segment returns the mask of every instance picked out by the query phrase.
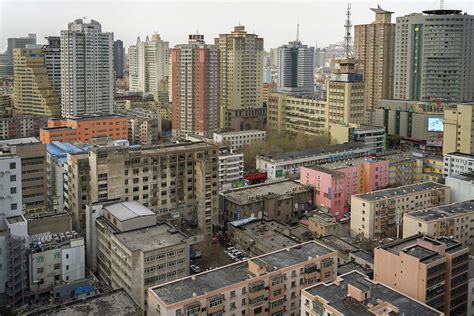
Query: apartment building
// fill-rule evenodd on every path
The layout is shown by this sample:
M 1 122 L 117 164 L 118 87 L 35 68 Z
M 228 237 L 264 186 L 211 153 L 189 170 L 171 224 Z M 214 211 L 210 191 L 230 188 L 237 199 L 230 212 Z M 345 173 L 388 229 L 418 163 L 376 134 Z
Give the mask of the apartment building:
M 13 101 L 13 96 L 9 94 L 2 94 L 4 93 L 0 94 L 0 116 L 3 117 L 7 117 L 12 116 L 13 112 L 13 106 L 14 108 Z
M 303 214 L 313 206 L 313 192 L 312 188 L 303 186 L 296 182 L 286 179 L 282 180 L 268 183 L 254 185 L 221 192 L 219 198 L 219 221 L 221 226 L 225 228 L 228 222 L 244 219 L 250 217 L 269 220 L 275 219 L 285 223 L 289 222 Z
M 454 152 L 458 152 L 469 155 L 474 154 L 474 103 L 467 103 L 463 104 L 459 104 L 456 106 L 445 109 L 444 114 L 444 122 L 443 120 L 444 127 L 443 140 L 445 140 L 443 147 L 443 154 L 446 154 Z
M 326 107 L 326 100 L 322 100 L 314 97 L 300 97 L 282 93 L 270 93 L 268 98 L 267 107 L 267 130 L 268 134 L 275 134 L 277 135 L 289 133 L 293 135 L 300 135 L 317 136 L 326 135 L 328 130 L 328 125 L 326 117 L 327 108 Z
M 104 202 L 109 200 L 118 199 L 125 201 L 136 201 L 153 210 L 158 218 L 177 217 L 190 224 L 197 224 L 203 233 L 210 234 L 213 226 L 218 222 L 217 200 L 218 192 L 218 149 L 215 145 L 203 143 L 188 143 L 170 144 L 159 147 L 138 148 L 117 143 L 94 147 L 88 155 L 80 154 L 68 154 L 68 176 L 67 180 L 68 188 L 68 199 L 66 203 L 70 213 L 73 214 L 74 229 L 84 231 L 84 210 L 87 202 Z
M 350 210 L 351 202 L 351 196 L 361 193 L 379 190 L 388 186 L 389 182 L 389 160 L 378 160 L 366 158 L 358 159 L 344 161 L 309 167 L 301 167 L 300 172 L 300 184 L 314 187 L 314 205 L 326 207 L 332 215 L 340 219 L 346 213 Z
M 225 145 L 229 145 L 233 151 L 243 146 L 251 144 L 255 142 L 264 142 L 266 139 L 266 131 L 262 130 L 247 130 L 243 131 L 233 131 L 213 132 L 213 138 L 214 142 L 221 143 Z
M 5 66 L 5 75 L 10 76 L 14 75 L 14 50 L 20 48 L 26 48 L 26 45 L 36 45 L 36 33 L 29 33 L 27 37 L 9 38 L 7 40 L 7 49 L 6 54 L 7 60 Z
M 44 38 L 47 40 L 47 44 L 42 46 L 42 50 L 44 54 L 44 60 L 45 66 L 48 76 L 49 81 L 54 92 L 58 99 L 61 100 L 61 45 L 59 36 L 49 36 Z
M 29 265 L 29 289 L 37 294 L 48 292 L 52 294 L 55 292 L 55 288 L 64 286 L 85 278 L 85 246 L 84 239 L 78 236 L 75 231 L 56 234 L 46 233 L 30 236 Z
M 471 229 L 473 227 L 474 215 L 474 199 L 464 201 L 451 204 L 433 207 L 407 213 L 403 218 L 403 237 L 408 237 L 420 233 L 435 237 L 446 236 L 452 236 L 457 240 L 467 246 L 474 246 L 474 236 Z
M 474 171 L 474 155 L 469 154 L 465 154 L 458 152 L 447 153 L 447 154 L 443 155 L 444 161 L 444 173 L 443 171 L 445 177 L 465 172 L 469 172 Z
M 277 315 L 288 315 L 295 316 L 300 315 L 300 290 L 318 282 L 326 282 L 335 280 L 337 273 L 337 255 L 333 250 L 314 241 L 305 243 L 256 257 L 251 259 L 210 270 L 196 275 L 159 286 L 149 288 L 147 301 L 148 309 L 148 314 L 173 316 L 178 315 L 202 314 L 213 315 L 233 314 L 238 315 L 256 315 L 260 314 Z
M 24 115 L 16 115 L 12 117 L 0 117 L 0 139 L 26 138 L 27 137 L 40 137 L 40 128 L 46 127 L 48 119 L 48 116 Z
M 331 131 L 330 135 L 332 144 L 342 144 L 350 142 L 364 142 L 364 144 L 372 148 L 371 154 L 380 154 L 386 152 L 386 140 L 387 142 L 386 132 L 383 127 L 371 126 L 356 124 L 331 124 Z
M 435 239 L 419 235 L 415 235 L 374 249 L 374 281 L 382 283 L 414 299 L 426 304 L 447 315 L 459 315 L 467 310 L 468 269 L 469 249 L 456 240 L 445 237 L 440 237 Z
M 224 147 L 219 149 L 219 153 L 218 157 L 219 161 L 219 191 L 231 189 L 237 186 L 241 183 L 243 179 L 244 169 L 244 157 L 243 153 L 235 153 L 228 148 Z
M 417 166 L 417 160 L 410 154 L 401 153 L 394 155 L 392 155 L 393 159 L 391 159 L 389 166 L 390 173 L 389 178 L 389 184 L 395 186 L 411 184 L 418 182 L 416 177 L 418 169 Z
M 425 209 L 431 207 L 450 203 L 450 187 L 433 182 L 425 182 L 376 191 L 352 196 L 351 201 L 351 220 L 350 225 L 351 235 L 355 237 L 358 236 L 368 239 L 390 237 L 400 237 L 402 234 L 402 225 L 404 221 L 403 213 L 415 210 Z M 406 236 L 404 230 L 402 235 Z
M 16 155 L 21 158 L 21 168 L 22 172 L 21 176 L 22 194 L 23 199 L 22 203 L 19 207 L 23 206 L 23 214 L 28 215 L 37 212 L 45 210 L 47 205 L 47 173 L 46 150 L 46 145 L 40 143 L 38 139 L 33 137 L 28 138 L 24 138 L 4 140 L 0 141 L 0 146 L 14 147 Z
M 371 280 L 367 275 L 357 271 L 351 271 L 337 277 L 336 281 L 325 283 L 320 283 L 302 290 L 301 295 L 301 315 L 309 316 L 330 315 L 340 316 L 345 315 L 385 315 L 396 314 L 436 316 L 443 316 L 443 313 L 393 288 L 388 286 L 383 283 Z
M 474 171 L 467 173 L 463 173 L 445 177 L 446 185 L 451 188 L 451 202 L 455 203 L 468 200 L 474 198 Z
M 146 305 L 146 289 L 167 282 L 189 276 L 189 245 L 187 241 L 187 236 L 166 223 L 156 223 L 156 216 L 154 212 L 137 202 L 112 202 L 98 207 L 93 215 L 95 221 L 91 218 L 88 225 L 95 226 L 88 229 L 90 239 L 94 239 L 93 248 L 88 254 L 95 258 L 98 276 L 109 286 L 113 289 L 123 288 L 143 310 Z
M 128 119 L 128 139 L 131 144 L 136 145 L 151 146 L 160 144 L 160 142 L 162 131 L 162 121 L 160 113 L 157 111 L 138 108 L 123 110 L 117 112 L 123 115 Z
M 322 164 L 329 162 L 333 162 L 347 160 L 364 157 L 370 153 L 371 148 L 361 143 L 349 143 L 347 144 L 339 144 L 322 147 L 282 153 L 258 155 L 256 158 L 256 167 L 259 171 L 266 172 L 268 179 L 274 179 L 293 174 L 299 174 L 301 166 L 305 167 Z
M 64 119 L 52 119 L 48 120 L 48 126 L 40 129 L 40 139 L 43 144 L 49 144 L 55 141 L 66 143 L 73 143 L 77 142 L 84 143 L 90 143 L 95 138 L 103 138 L 105 137 L 114 140 L 124 140 L 128 139 L 128 119 L 124 116 L 113 114 L 115 115 L 85 115 L 76 117 L 72 117 Z
M 308 229 L 317 237 L 332 235 L 336 235 L 338 231 L 338 226 L 341 224 L 338 224 L 335 217 L 330 215 L 325 212 L 313 212 L 312 216 L 308 218 Z

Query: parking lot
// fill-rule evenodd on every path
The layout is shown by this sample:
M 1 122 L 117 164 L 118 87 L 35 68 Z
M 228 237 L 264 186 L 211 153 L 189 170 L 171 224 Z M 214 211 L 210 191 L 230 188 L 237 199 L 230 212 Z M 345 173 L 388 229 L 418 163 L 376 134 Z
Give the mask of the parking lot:
M 197 258 L 191 260 L 191 265 L 198 265 L 202 272 L 211 267 L 215 268 L 226 265 L 233 262 L 224 252 L 226 247 L 219 242 L 207 240 L 200 243 L 195 246 L 201 254 L 201 257 Z

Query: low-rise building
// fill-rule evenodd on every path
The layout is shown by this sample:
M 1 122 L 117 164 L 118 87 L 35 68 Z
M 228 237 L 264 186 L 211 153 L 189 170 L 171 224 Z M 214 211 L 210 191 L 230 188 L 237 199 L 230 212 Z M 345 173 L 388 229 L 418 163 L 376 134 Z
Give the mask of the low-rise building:
M 53 293 L 56 287 L 61 287 L 71 283 L 85 278 L 85 248 L 84 239 L 74 231 L 57 234 L 45 233 L 30 236 L 29 267 L 29 289 L 37 295 L 43 295 L 47 292 Z
M 389 183 L 389 161 L 366 158 L 330 163 L 323 165 L 308 167 L 301 167 L 300 174 L 300 183 L 314 188 L 314 205 L 323 206 L 328 209 L 333 216 L 340 218 L 350 210 L 351 200 L 351 196 L 356 194 L 378 190 L 387 187 Z
M 55 141 L 67 143 L 73 143 L 77 142 L 90 144 L 94 138 L 103 138 L 105 137 L 114 140 L 124 140 L 128 139 L 128 119 L 123 116 L 114 114 L 112 115 L 106 115 L 90 114 L 76 117 L 72 117 L 65 119 L 52 119 L 48 120 L 48 126 L 40 129 L 40 139 L 43 144 L 49 144 Z
M 214 131 L 213 136 L 214 142 L 221 143 L 225 145 L 229 145 L 232 150 L 235 150 L 243 146 L 251 144 L 257 142 L 264 142 L 266 139 L 266 131 L 262 130 L 244 130 L 242 131 L 215 132 Z
M 435 206 L 450 203 L 450 187 L 433 182 L 426 182 L 409 185 L 355 195 L 351 199 L 351 215 L 350 228 L 352 237 L 361 237 L 369 239 L 402 236 L 401 232 L 404 213 L 416 210 L 424 209 Z
M 355 141 L 364 142 L 368 146 L 372 148 L 371 154 L 376 154 L 385 152 L 386 148 L 386 132 L 384 127 L 371 126 L 354 124 L 331 124 L 330 133 L 331 143 L 336 144 L 342 144 Z
M 449 176 L 466 172 L 474 171 L 474 155 L 466 154 L 458 152 L 450 153 L 444 155 L 444 177 Z
M 226 147 L 220 147 L 218 156 L 219 162 L 219 191 L 231 189 L 239 185 L 243 179 L 244 167 L 244 157 L 243 153 L 235 153 L 230 149 Z
M 336 254 L 333 250 L 314 241 L 305 243 L 211 270 L 196 275 L 159 286 L 149 288 L 147 300 L 148 314 L 153 315 L 165 315 L 169 316 L 198 314 L 215 315 L 233 314 L 238 315 L 255 315 L 259 314 L 296 316 L 300 315 L 300 290 L 318 282 L 326 282 L 335 280 L 337 273 Z
M 414 299 L 424 303 L 448 315 L 459 315 L 467 310 L 468 269 L 469 249 L 456 240 L 445 237 L 440 237 L 436 239 L 429 238 L 425 236 L 415 235 L 374 249 L 374 281 L 380 282 L 397 290 Z
M 324 212 L 316 212 L 312 216 L 308 218 L 308 228 L 315 236 L 319 237 L 331 235 L 336 235 L 339 229 L 338 230 L 339 223 L 337 223 L 336 218 Z
M 344 264 L 350 261 L 349 257 L 350 253 L 360 249 L 354 244 L 353 244 L 349 238 L 343 238 L 333 235 L 328 235 L 330 236 L 325 236 L 318 238 L 318 242 L 319 242 L 328 247 L 337 251 L 338 259 L 338 265 Z
M 474 228 L 474 199 L 470 200 L 464 201 L 446 205 L 437 206 L 416 211 L 405 213 L 403 219 L 403 237 L 406 238 L 419 233 L 434 237 L 447 236 L 451 236 L 468 247 L 474 245 L 474 236 L 471 229 Z
M 371 254 L 361 249 L 350 252 L 349 259 L 351 262 L 355 262 L 355 263 L 368 268 L 372 270 L 374 269 L 374 256 Z
M 313 206 L 313 190 L 298 183 L 287 179 L 281 181 L 254 185 L 242 188 L 221 192 L 219 198 L 219 204 L 220 210 L 219 219 L 222 227 L 226 227 L 228 222 L 244 219 L 248 217 L 253 217 L 259 219 L 276 219 L 285 223 L 289 222 L 295 218 L 297 219 Z
M 10 139 L 32 137 L 39 137 L 40 133 L 40 129 L 47 126 L 48 116 L 21 115 L 16 115 L 12 117 L 0 117 L 0 139 Z
M 256 167 L 259 171 L 266 172 L 268 179 L 274 179 L 293 174 L 299 174 L 301 166 L 307 167 L 332 162 L 341 161 L 363 157 L 369 154 L 371 149 L 364 144 L 359 142 L 357 143 L 339 144 L 322 147 L 282 153 L 268 154 L 264 154 L 256 156 Z
M 403 153 L 399 153 L 394 155 L 391 155 L 392 159 L 390 159 L 389 170 L 389 184 L 392 186 L 397 186 L 411 184 L 418 182 L 416 177 L 417 173 L 417 162 L 415 158 L 410 154 Z
M 296 240 L 290 237 L 290 227 L 276 220 L 263 220 L 250 218 L 242 220 L 230 222 L 228 225 L 227 233 L 230 239 L 237 248 L 245 253 L 250 257 L 256 256 L 272 252 L 284 248 L 299 244 Z
M 123 288 L 142 309 L 144 309 L 147 288 L 163 283 L 182 278 L 189 275 L 189 244 L 185 235 L 168 224 L 156 223 L 156 214 L 137 202 L 113 202 L 107 205 L 99 205 L 88 214 L 88 238 L 91 242 L 88 250 L 89 262 L 96 262 L 98 276 L 109 286 L 113 289 Z
M 472 172 L 458 174 L 446 177 L 445 181 L 447 186 L 451 187 L 451 202 L 456 203 L 454 202 L 459 202 L 468 200 L 474 198 L 474 171 L 470 171 Z
M 44 233 L 57 234 L 63 233 L 67 232 L 72 231 L 72 219 L 68 212 L 64 211 L 59 212 L 48 212 L 44 214 L 36 214 L 28 218 L 28 233 L 31 235 L 36 235 Z
M 311 316 L 326 315 L 410 315 L 443 316 L 443 313 L 380 282 L 373 281 L 366 275 L 357 271 L 352 271 L 337 277 L 336 281 L 328 283 L 320 283 L 316 285 L 302 290 L 301 297 L 301 315 Z

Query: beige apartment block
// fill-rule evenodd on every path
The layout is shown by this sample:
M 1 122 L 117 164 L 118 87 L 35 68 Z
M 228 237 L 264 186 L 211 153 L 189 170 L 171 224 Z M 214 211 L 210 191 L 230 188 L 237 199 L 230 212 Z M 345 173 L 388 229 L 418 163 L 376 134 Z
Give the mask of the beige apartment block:
M 392 99 L 393 93 L 393 76 L 395 48 L 395 36 L 396 24 L 391 22 L 391 16 L 393 12 L 384 10 L 379 6 L 370 9 L 375 13 L 375 20 L 369 24 L 354 25 L 354 53 L 356 58 L 359 71 L 363 74 L 365 83 L 366 114 L 376 107 L 381 99 Z M 369 123 L 371 118 L 367 117 L 365 123 Z
M 44 54 L 41 49 L 33 49 L 22 48 L 18 49 L 14 49 L 14 105 L 15 113 L 35 115 L 59 116 L 61 112 L 61 107 L 59 99 L 57 98 L 49 81 L 47 71 L 45 67 Z
M 158 286 L 149 288 L 147 302 L 149 315 L 165 315 L 169 316 L 182 315 L 281 315 L 295 316 L 300 315 L 300 293 L 302 289 L 318 282 L 326 282 L 335 280 L 337 272 L 337 257 L 336 252 L 314 241 L 305 243 L 211 270 L 189 277 Z
M 85 226 L 84 205 L 89 201 L 93 203 L 119 199 L 123 201 L 137 201 L 154 211 L 158 219 L 181 218 L 185 222 L 197 225 L 203 233 L 210 234 L 213 225 L 217 224 L 218 215 L 217 208 L 218 184 L 218 146 L 202 143 L 185 143 L 173 144 L 160 147 L 150 147 L 138 149 L 124 145 L 113 145 L 98 146 L 92 149 L 88 154 L 68 155 L 68 197 L 66 202 L 68 209 L 73 216 L 73 223 L 76 230 L 83 231 Z
M 460 315 L 467 310 L 468 271 L 469 249 L 456 240 L 445 237 L 434 239 L 425 236 L 415 235 L 374 249 L 374 281 L 382 283 L 397 290 L 414 299 L 424 303 L 448 315 Z
M 253 116 L 252 111 L 256 111 L 263 107 L 263 66 L 264 52 L 263 39 L 252 33 L 247 33 L 244 26 L 234 26 L 234 30 L 231 33 L 221 34 L 215 40 L 215 44 L 220 51 L 220 82 L 221 92 L 220 96 L 221 100 L 220 127 L 226 129 L 236 125 L 230 120 L 239 121 L 247 116 Z M 238 128 L 237 130 L 256 128 L 256 125 L 246 129 L 244 120 L 244 128 Z
M 403 213 L 423 209 L 444 204 L 450 203 L 450 187 L 433 182 L 420 183 L 355 195 L 351 197 L 351 214 L 350 229 L 352 237 L 360 237 L 372 239 L 377 238 L 394 237 L 402 235 Z
M 113 289 L 123 288 L 141 308 L 145 310 L 146 288 L 184 277 L 189 274 L 189 245 L 187 241 L 187 236 L 165 223 L 157 225 L 155 213 L 137 202 L 124 202 L 105 205 L 97 211 L 100 215 L 95 222 L 95 236 L 97 272 L 101 280 Z
M 447 154 L 457 152 L 470 155 L 470 154 L 474 154 L 474 103 L 469 103 L 465 104 L 459 104 L 455 107 L 451 107 L 444 110 L 444 119 L 443 148 L 443 154 Z
M 465 245 L 470 247 L 474 245 L 474 235 L 472 230 L 474 229 L 474 199 L 461 202 L 429 208 L 404 214 L 403 223 L 403 237 L 405 238 L 420 233 L 435 237 L 444 236 L 449 236 L 454 238 Z
M 301 297 L 301 315 L 310 316 L 330 315 L 332 316 L 355 315 L 376 315 L 380 316 L 393 315 L 403 315 L 444 316 L 443 313 L 400 292 L 380 282 L 375 282 L 371 280 L 365 275 L 360 272 L 353 270 L 337 277 L 335 281 L 328 283 L 320 283 L 316 285 L 302 290 Z
M 333 235 L 337 234 L 339 230 L 339 226 L 342 224 L 337 223 L 336 218 L 324 212 L 319 212 L 312 214 L 314 215 L 308 218 L 308 228 L 312 233 L 318 237 Z

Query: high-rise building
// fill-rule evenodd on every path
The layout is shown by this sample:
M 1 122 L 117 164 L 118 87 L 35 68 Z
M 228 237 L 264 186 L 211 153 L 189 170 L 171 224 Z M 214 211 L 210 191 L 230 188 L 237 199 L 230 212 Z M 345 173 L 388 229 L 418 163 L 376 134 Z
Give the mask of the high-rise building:
M 327 108 L 326 114 L 327 122 L 330 127 L 332 123 L 359 124 L 363 124 L 365 120 L 365 85 L 363 79 L 363 75 L 356 70 L 356 59 L 348 58 L 336 60 L 336 67 L 332 71 L 331 77 L 327 82 L 327 100 L 326 104 Z
M 128 50 L 129 69 L 130 91 L 136 91 L 152 94 L 159 97 L 159 94 L 167 93 L 164 84 L 168 75 L 169 69 L 169 42 L 162 40 L 159 34 L 153 34 L 150 41 L 148 35 L 145 41 L 141 41 L 139 37 L 137 39 L 136 45 L 130 46 Z
M 31 44 L 36 44 L 36 34 L 32 33 L 27 36 L 28 37 L 12 38 L 8 38 L 7 43 L 8 41 L 7 52 L 6 50 L 7 56 L 7 64 L 8 66 L 6 70 L 8 75 L 13 75 L 14 55 L 14 49 L 19 48 L 26 48 L 26 45 Z
M 370 9 L 375 12 L 375 20 L 369 24 L 355 25 L 354 47 L 354 51 L 360 73 L 363 74 L 365 83 L 365 94 L 366 110 L 370 110 L 377 107 L 379 100 L 384 99 L 392 99 L 393 93 L 393 74 L 395 47 L 395 24 L 391 22 L 391 16 L 393 12 L 387 11 L 379 7 Z M 369 117 L 366 122 L 368 124 Z
M 124 58 L 125 53 L 123 45 L 123 41 L 119 40 L 115 40 L 113 46 L 113 55 L 114 67 L 115 75 L 117 79 L 121 79 L 123 78 Z
M 49 80 L 54 92 L 60 101 L 61 99 L 61 56 L 60 52 L 61 50 L 60 37 L 56 36 L 50 36 L 46 37 L 48 44 L 43 46 L 42 48 L 44 55 L 44 61 Z
M 219 79 L 220 71 L 220 65 L 219 50 L 216 45 L 209 45 L 205 44 L 203 35 L 195 34 L 189 36 L 189 40 L 188 44 L 177 45 L 172 51 L 172 98 L 173 102 L 172 111 L 172 125 L 173 137 L 182 138 L 187 134 L 196 134 L 208 137 L 212 137 L 212 132 L 219 130 L 220 94 L 220 83 Z
M 299 38 L 299 24 L 296 41 L 292 41 L 285 45 L 278 47 L 277 51 L 279 56 L 278 75 L 278 92 L 300 95 L 312 95 L 314 91 L 314 47 L 310 47 L 302 44 Z
M 468 271 L 469 249 L 454 239 L 446 237 L 432 238 L 426 236 L 417 235 L 399 240 L 374 249 L 374 281 L 382 283 L 412 298 L 428 305 L 442 312 L 446 315 L 463 315 L 467 308 Z
M 62 117 L 69 117 L 83 114 L 100 113 L 111 113 L 113 109 L 113 92 L 114 88 L 113 61 L 113 33 L 102 32 L 102 28 L 99 22 L 92 20 L 88 23 L 82 19 L 78 19 L 68 24 L 68 30 L 61 31 L 61 93 Z
M 45 67 L 45 59 L 42 49 L 34 49 L 24 48 L 24 49 L 14 49 L 14 66 L 15 70 L 14 83 L 14 104 L 15 112 L 21 114 L 37 115 L 60 116 L 60 102 L 55 94 L 48 77 L 47 71 Z
M 233 32 L 226 34 L 221 34 L 215 39 L 215 43 L 218 47 L 220 51 L 220 61 L 221 71 L 220 80 L 221 98 L 220 127 L 226 129 L 242 130 L 249 129 L 261 129 L 261 126 L 253 126 L 250 117 L 255 117 L 257 110 L 257 115 L 264 114 L 262 97 L 263 93 L 263 61 L 264 55 L 263 38 L 259 38 L 256 34 L 247 33 L 244 26 L 235 26 Z M 262 115 L 262 121 L 266 118 Z
M 394 83 L 394 98 L 404 100 L 444 99 L 448 101 L 474 101 L 474 61 L 472 57 L 474 53 L 472 44 L 474 33 L 472 26 L 474 19 L 473 15 L 462 14 L 462 10 L 452 10 L 441 9 L 437 10 L 429 10 L 396 18 L 396 24 Z
M 474 154 L 474 103 L 469 103 L 465 104 L 458 104 L 457 106 L 444 109 L 444 117 L 443 126 L 444 130 L 443 135 L 443 154 L 446 154 L 456 152 L 469 155 Z M 474 25 L 474 18 L 473 23 Z

